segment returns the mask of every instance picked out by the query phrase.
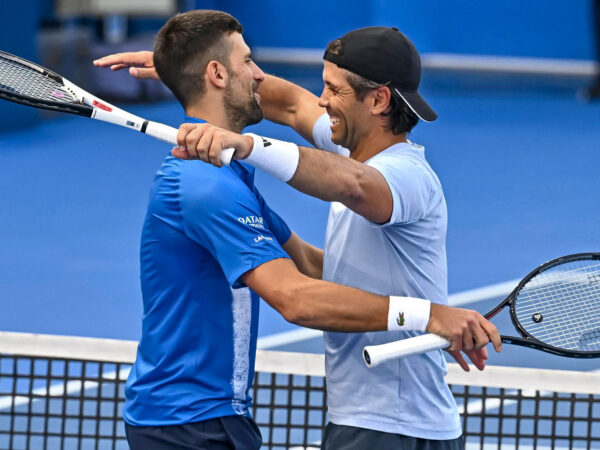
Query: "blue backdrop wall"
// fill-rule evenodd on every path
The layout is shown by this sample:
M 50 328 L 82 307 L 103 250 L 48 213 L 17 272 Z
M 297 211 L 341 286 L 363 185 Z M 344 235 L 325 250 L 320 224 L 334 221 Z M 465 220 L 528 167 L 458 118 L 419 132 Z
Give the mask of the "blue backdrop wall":
M 591 59 L 594 53 L 592 42 L 592 0 L 567 1 L 561 0 L 504 0 L 495 2 L 472 0 L 355 0 L 340 2 L 328 0 L 310 0 L 298 1 L 262 0 L 251 2 L 235 0 L 214 0 L 210 2 L 196 1 L 196 7 L 212 7 L 227 11 L 238 17 L 245 27 L 248 40 L 255 45 L 268 46 L 321 48 L 334 38 L 356 27 L 374 25 L 396 26 L 410 36 L 421 52 L 437 52 L 558 58 Z

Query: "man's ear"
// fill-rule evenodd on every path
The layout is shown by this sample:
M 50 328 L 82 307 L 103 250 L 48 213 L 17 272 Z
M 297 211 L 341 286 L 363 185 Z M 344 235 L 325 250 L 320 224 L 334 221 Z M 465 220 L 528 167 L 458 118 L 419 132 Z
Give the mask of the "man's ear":
M 382 86 L 375 89 L 370 93 L 371 99 L 371 110 L 373 115 L 379 115 L 386 112 L 389 109 L 391 100 L 391 94 L 390 89 L 386 86 Z
M 217 87 L 221 88 L 225 88 L 228 83 L 228 73 L 226 67 L 222 64 L 215 60 L 211 60 L 208 64 L 206 68 L 205 74 L 208 81 Z

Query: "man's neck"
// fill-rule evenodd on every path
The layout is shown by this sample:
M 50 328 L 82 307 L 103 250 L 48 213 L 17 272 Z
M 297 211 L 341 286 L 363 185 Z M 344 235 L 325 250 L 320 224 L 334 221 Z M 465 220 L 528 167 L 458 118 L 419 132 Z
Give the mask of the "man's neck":
M 186 108 L 185 112 L 187 116 L 193 117 L 204 120 L 211 124 L 229 131 L 233 131 L 238 133 L 241 132 L 242 128 L 236 125 L 230 123 L 225 112 L 222 101 L 205 101 L 203 102 L 194 104 Z
M 389 130 L 384 130 L 376 127 L 371 129 L 371 131 L 362 137 L 354 149 L 350 149 L 350 158 L 363 163 L 382 151 L 396 144 L 400 143 L 407 142 L 407 138 L 406 133 L 394 134 Z

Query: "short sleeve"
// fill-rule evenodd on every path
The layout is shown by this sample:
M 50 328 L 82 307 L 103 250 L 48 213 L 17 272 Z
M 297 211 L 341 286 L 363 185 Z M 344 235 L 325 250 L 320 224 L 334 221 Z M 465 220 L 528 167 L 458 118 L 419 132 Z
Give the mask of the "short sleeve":
M 219 263 L 230 284 L 234 287 L 240 287 L 244 284 L 238 279 L 246 272 L 274 259 L 288 257 L 267 225 L 259 201 L 250 188 L 232 173 L 227 176 L 202 176 L 196 173 L 182 179 L 181 194 L 181 211 L 186 234 L 207 249 Z M 231 168 L 215 169 L 229 171 Z
M 324 114 L 316 121 L 313 127 L 313 140 L 316 148 L 345 156 L 349 156 L 350 152 L 346 148 L 336 144 L 331 141 L 331 137 L 332 133 L 330 127 L 330 118 L 328 114 Z
M 383 225 L 389 225 L 399 223 L 411 223 L 424 218 L 430 209 L 430 204 L 434 188 L 430 174 L 417 159 L 408 156 L 391 153 L 378 155 L 366 164 L 378 170 L 384 177 L 391 191 L 393 199 L 393 208 L 390 221 Z

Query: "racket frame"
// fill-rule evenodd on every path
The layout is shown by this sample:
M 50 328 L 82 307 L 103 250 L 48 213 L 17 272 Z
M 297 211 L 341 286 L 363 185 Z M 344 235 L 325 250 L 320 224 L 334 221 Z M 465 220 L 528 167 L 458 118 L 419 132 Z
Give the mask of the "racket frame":
M 19 57 L 0 50 L 0 56 L 37 71 L 40 75 L 48 77 L 59 83 L 72 95 L 77 99 L 78 103 L 40 99 L 3 89 L 0 81 L 0 98 L 24 105 L 53 111 L 73 114 L 115 124 L 143 132 L 145 131 L 149 121 L 121 109 L 91 94 L 63 77 L 48 69 Z
M 568 255 L 556 258 L 541 265 L 525 276 L 515 288 L 501 303 L 484 315 L 487 320 L 492 318 L 506 306 L 510 306 L 509 313 L 513 325 L 521 336 L 511 336 L 501 335 L 501 339 L 503 343 L 531 348 L 560 356 L 576 358 L 596 358 L 600 357 L 600 351 L 581 351 L 561 349 L 534 338 L 528 333 L 518 319 L 515 307 L 518 294 L 529 281 L 539 274 L 555 266 L 568 262 L 580 260 L 596 260 L 600 261 L 600 253 L 587 252 Z
M 2 84 L 0 80 L 0 98 L 9 101 L 24 105 L 57 112 L 61 112 L 78 115 L 86 117 L 92 117 L 94 108 L 83 103 L 61 102 L 36 98 L 20 94 L 7 89 L 2 88 Z M 0 50 L 0 57 L 10 60 L 17 64 L 23 65 L 38 72 L 42 75 L 50 78 L 66 87 L 65 79 L 61 76 L 45 68 L 27 60 Z M 70 92 L 74 95 L 78 98 L 77 94 Z

